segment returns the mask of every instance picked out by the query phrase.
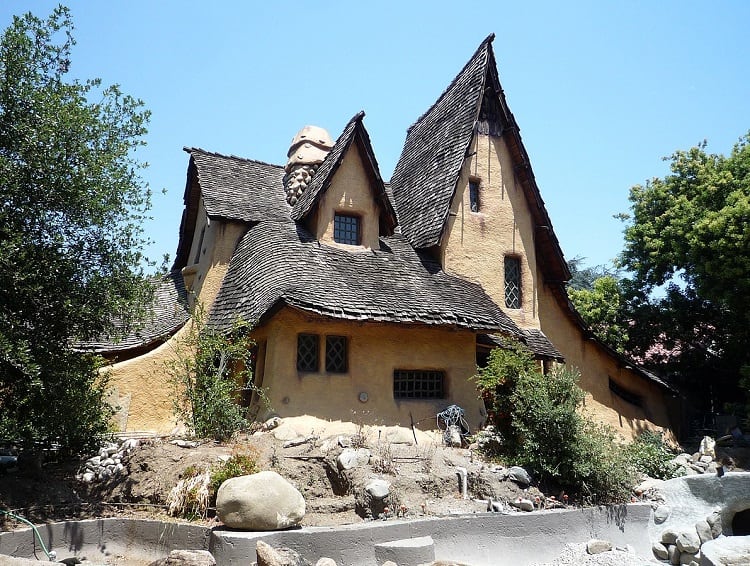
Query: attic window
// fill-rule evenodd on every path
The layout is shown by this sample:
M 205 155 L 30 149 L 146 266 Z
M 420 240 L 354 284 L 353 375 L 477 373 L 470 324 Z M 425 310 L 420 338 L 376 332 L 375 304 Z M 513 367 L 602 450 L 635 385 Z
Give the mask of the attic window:
M 504 256 L 504 276 L 505 304 L 506 308 L 517 309 L 521 309 L 521 267 L 520 258 L 511 256 Z
M 469 179 L 469 190 L 470 208 L 471 212 L 480 212 L 480 185 L 479 180 L 475 179 Z
M 338 243 L 353 245 L 360 245 L 361 241 L 360 220 L 358 216 L 335 213 L 334 218 L 334 241 Z

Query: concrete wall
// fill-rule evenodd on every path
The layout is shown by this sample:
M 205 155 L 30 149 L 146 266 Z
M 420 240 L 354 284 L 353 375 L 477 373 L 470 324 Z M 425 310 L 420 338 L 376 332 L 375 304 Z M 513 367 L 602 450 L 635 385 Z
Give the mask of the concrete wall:
M 460 275 L 480 284 L 499 306 L 505 306 L 504 274 L 504 257 L 509 256 L 520 258 L 521 268 L 522 303 L 520 309 L 503 309 L 522 328 L 539 328 L 537 301 L 537 261 L 534 243 L 534 229 L 526 200 L 521 188 L 517 186 L 511 158 L 504 140 L 495 136 L 476 135 L 472 147 L 473 154 L 465 160 L 451 206 L 449 219 L 441 246 L 442 264 L 446 271 Z M 469 179 L 480 181 L 480 208 L 478 212 L 471 212 L 469 188 Z
M 457 404 L 465 409 L 467 421 L 473 429 L 484 420 L 483 403 L 479 400 L 475 385 L 468 379 L 475 374 L 475 335 L 470 331 L 420 325 L 413 326 L 328 319 L 285 307 L 255 334 L 257 340 L 266 340 L 263 383 L 267 387 L 272 409 L 282 417 L 309 414 L 322 418 L 350 420 L 371 424 L 380 423 L 410 425 L 410 411 L 416 421 L 434 415 L 450 404 Z M 297 337 L 299 333 L 319 334 L 321 367 L 324 371 L 325 335 L 347 336 L 348 341 L 348 372 L 343 374 L 321 372 L 298 372 L 296 368 Z M 408 369 L 443 370 L 446 376 L 447 398 L 439 400 L 393 400 L 393 369 Z M 364 392 L 368 397 L 367 403 L 360 402 L 359 395 Z M 425 423 L 434 427 L 434 419 Z
M 410 521 L 375 521 L 340 527 L 315 527 L 273 532 L 242 532 L 216 528 L 212 530 L 200 526 L 125 519 L 105 519 L 44 525 L 39 531 L 49 549 L 58 551 L 58 560 L 73 555 L 86 556 L 93 561 L 115 555 L 127 556 L 131 561 L 164 558 L 172 549 L 210 550 L 219 566 L 246 565 L 255 561 L 255 544 L 261 540 L 275 547 L 283 546 L 292 548 L 314 564 L 322 556 L 333 558 L 339 566 L 377 566 L 374 544 L 403 539 L 431 536 L 435 544 L 435 557 L 439 560 L 452 560 L 477 566 L 523 566 L 556 558 L 569 542 L 585 542 L 593 537 L 608 540 L 617 546 L 632 545 L 640 556 L 651 557 L 651 549 L 647 529 L 651 508 L 648 504 L 511 514 L 480 514 Z M 32 529 L 0 534 L 0 554 L 31 558 L 35 548 Z

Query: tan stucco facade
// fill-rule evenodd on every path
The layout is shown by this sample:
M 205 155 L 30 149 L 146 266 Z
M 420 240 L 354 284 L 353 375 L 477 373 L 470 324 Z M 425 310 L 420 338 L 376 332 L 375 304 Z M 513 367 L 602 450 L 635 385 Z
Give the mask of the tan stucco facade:
M 476 373 L 475 358 L 475 335 L 472 331 L 422 325 L 403 325 L 330 319 L 285 307 L 253 335 L 265 351 L 262 382 L 267 391 L 272 411 L 283 417 L 310 414 L 323 418 L 352 420 L 370 424 L 410 424 L 410 412 L 415 421 L 431 417 L 421 423 L 421 428 L 435 428 L 434 415 L 453 403 L 465 408 L 467 421 L 473 429 L 484 421 L 484 407 L 470 378 Z M 444 372 L 447 398 L 432 400 L 395 400 L 393 392 L 394 372 L 396 370 L 435 370 Z M 299 333 L 320 335 L 320 372 L 299 372 L 296 365 L 297 339 Z M 344 373 L 326 373 L 325 364 L 325 336 L 346 336 L 348 348 L 348 371 Z
M 481 285 L 490 297 L 503 308 L 505 304 L 504 273 L 504 258 L 509 257 L 519 258 L 521 267 L 521 309 L 503 309 L 520 328 L 539 328 L 537 289 L 537 260 L 535 251 L 533 226 L 524 194 L 516 184 L 512 161 L 505 142 L 502 138 L 485 135 L 476 135 L 472 145 L 471 156 L 465 160 L 452 203 L 440 250 L 444 269 L 448 272 L 460 275 Z M 469 181 L 479 182 L 479 210 L 472 213 L 469 192 Z

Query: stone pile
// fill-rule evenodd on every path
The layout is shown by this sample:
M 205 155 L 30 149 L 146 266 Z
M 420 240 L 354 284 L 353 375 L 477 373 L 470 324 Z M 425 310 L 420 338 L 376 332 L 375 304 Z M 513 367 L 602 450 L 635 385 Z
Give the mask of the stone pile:
M 80 472 L 76 475 L 76 479 L 85 483 L 91 483 L 97 481 L 105 481 L 113 477 L 127 473 L 123 460 L 135 449 L 139 446 L 139 439 L 127 439 L 119 443 L 115 442 L 108 442 L 100 447 L 98 454 L 86 460 Z
M 710 437 L 706 436 L 702 440 L 698 451 L 692 454 L 682 453 L 672 459 L 672 463 L 677 466 L 682 475 L 715 474 L 721 468 L 721 464 L 716 462 L 715 441 Z
M 718 538 L 722 533 L 722 521 L 719 513 L 715 511 L 702 520 L 696 522 L 694 528 L 673 529 L 668 527 L 661 533 L 661 540 L 653 543 L 652 548 L 655 557 L 675 565 L 683 564 L 693 566 L 699 566 L 701 562 L 701 547 L 705 542 Z M 667 517 L 661 518 L 664 514 L 664 506 L 660 506 L 655 513 L 655 521 L 664 521 Z M 661 508 L 663 513 L 657 514 Z

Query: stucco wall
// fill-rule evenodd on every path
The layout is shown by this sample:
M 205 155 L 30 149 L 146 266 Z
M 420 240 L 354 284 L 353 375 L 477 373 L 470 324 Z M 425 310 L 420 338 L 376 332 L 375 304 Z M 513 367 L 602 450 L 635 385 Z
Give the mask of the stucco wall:
M 365 172 L 363 162 L 356 144 L 352 144 L 344 157 L 327 190 L 320 199 L 315 217 L 316 226 L 312 229 L 318 240 L 331 244 L 348 248 L 353 247 L 334 243 L 334 214 L 338 212 L 358 216 L 360 220 L 361 245 L 365 248 L 377 248 L 379 235 L 379 211 L 368 177 Z
M 285 307 L 262 328 L 267 340 L 263 385 L 267 387 L 272 409 L 281 416 L 312 414 L 322 418 L 360 421 L 366 424 L 410 424 L 410 411 L 415 421 L 427 418 L 420 426 L 434 429 L 434 415 L 453 403 L 465 409 L 468 422 L 473 429 L 483 421 L 483 405 L 470 378 L 475 372 L 475 335 L 470 331 L 422 326 L 412 326 L 378 323 L 364 323 L 326 319 Z M 298 372 L 296 368 L 297 333 L 320 334 L 321 365 L 324 369 L 325 335 L 347 336 L 348 340 L 348 372 L 344 374 L 320 372 Z M 393 400 L 393 369 L 431 369 L 445 371 L 448 395 L 446 399 L 430 401 Z M 363 391 L 369 399 L 364 403 L 358 399 Z
M 516 184 L 512 161 L 503 138 L 479 134 L 472 143 L 472 155 L 465 160 L 457 186 L 441 247 L 443 266 L 446 271 L 463 276 L 480 284 L 499 306 L 505 306 L 504 274 L 504 256 L 509 255 L 520 259 L 521 269 L 522 302 L 520 309 L 503 309 L 522 328 L 539 327 L 536 291 L 537 277 L 533 226 L 524 194 Z M 480 181 L 480 208 L 478 212 L 471 212 L 469 189 L 469 179 Z
M 670 423 L 666 403 L 666 394 L 662 388 L 623 366 L 593 341 L 585 338 L 580 328 L 569 319 L 551 292 L 548 290 L 539 294 L 540 299 L 541 329 L 565 357 L 568 365 L 579 369 L 581 373 L 580 387 L 586 392 L 584 411 L 598 421 L 611 425 L 626 438 L 631 438 L 645 429 L 670 429 Z M 610 378 L 628 392 L 641 398 L 642 406 L 631 404 L 610 390 L 609 383 Z

